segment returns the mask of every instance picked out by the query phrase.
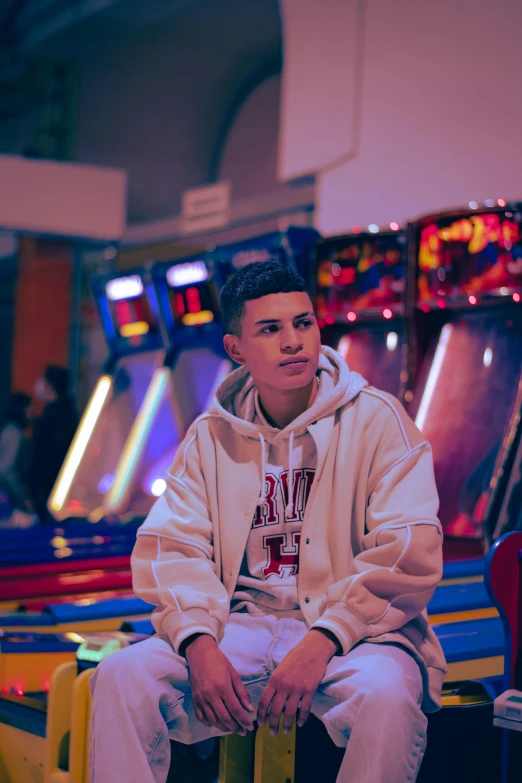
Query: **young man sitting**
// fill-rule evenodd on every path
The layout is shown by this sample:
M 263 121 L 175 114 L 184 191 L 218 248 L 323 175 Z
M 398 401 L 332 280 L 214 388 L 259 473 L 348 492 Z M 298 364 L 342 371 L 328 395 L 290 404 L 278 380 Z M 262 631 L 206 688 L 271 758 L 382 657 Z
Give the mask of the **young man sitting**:
M 163 783 L 168 777 L 171 738 L 187 744 L 231 732 L 244 733 L 267 721 L 275 734 L 283 715 L 283 731 L 304 723 L 311 712 L 321 719 L 336 745 L 347 747 L 337 781 L 344 783 L 401 783 L 415 781 L 426 745 L 426 713 L 438 709 L 445 670 L 444 655 L 424 612 L 442 571 L 442 538 L 430 447 L 396 399 L 369 386 L 334 350 L 321 346 L 319 329 L 302 278 L 278 262 L 251 263 L 231 277 L 221 292 L 224 343 L 229 356 L 240 365 L 220 386 L 214 404 L 194 422 L 178 450 L 165 490 L 139 531 L 132 559 L 135 594 L 156 605 L 152 618 L 157 635 L 105 659 L 95 673 L 91 741 L 91 783 Z

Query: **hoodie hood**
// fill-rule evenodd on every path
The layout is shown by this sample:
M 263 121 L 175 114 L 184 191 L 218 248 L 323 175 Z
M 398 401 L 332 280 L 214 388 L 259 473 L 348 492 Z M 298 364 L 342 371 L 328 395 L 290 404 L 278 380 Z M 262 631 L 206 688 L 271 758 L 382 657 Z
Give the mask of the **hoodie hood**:
M 244 437 L 259 440 L 261 448 L 262 487 L 259 501 L 261 505 L 265 500 L 266 482 L 265 478 L 267 457 L 265 443 L 288 438 L 289 442 L 289 471 L 291 483 L 293 479 L 293 437 L 304 434 L 311 423 L 329 415 L 355 397 L 368 383 L 362 376 L 350 370 L 340 354 L 328 346 L 322 346 L 316 375 L 319 381 L 318 393 L 312 405 L 282 430 L 255 422 L 257 391 L 250 373 L 246 367 L 242 366 L 231 373 L 218 388 L 214 401 L 208 411 L 208 415 L 221 417 L 230 423 L 236 432 Z M 292 512 L 291 501 L 286 511 Z
M 271 440 L 275 437 L 289 437 L 291 433 L 298 435 L 302 434 L 310 423 L 330 414 L 354 398 L 368 383 L 363 377 L 350 369 L 341 355 L 328 346 L 321 346 L 317 375 L 319 379 L 319 391 L 312 405 L 282 430 L 254 422 L 255 414 L 255 402 L 257 391 L 249 371 L 243 365 L 228 375 L 218 388 L 213 403 L 207 412 L 213 415 L 218 415 L 226 419 L 237 432 L 245 437 L 258 438 L 260 432 L 266 436 L 271 434 Z

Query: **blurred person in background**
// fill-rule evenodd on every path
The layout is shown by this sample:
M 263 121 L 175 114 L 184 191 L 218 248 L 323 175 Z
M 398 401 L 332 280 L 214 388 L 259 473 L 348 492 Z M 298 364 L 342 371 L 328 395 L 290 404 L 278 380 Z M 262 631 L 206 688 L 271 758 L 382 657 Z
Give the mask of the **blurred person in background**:
M 36 420 L 33 427 L 32 454 L 30 473 L 30 485 L 35 508 L 42 522 L 52 521 L 47 509 L 47 502 L 77 428 L 78 418 L 76 404 L 70 389 L 70 374 L 68 369 L 59 366 L 49 365 L 41 378 L 36 381 L 34 391 L 36 397 L 46 403 L 42 413 Z
M 19 508 L 27 511 L 31 509 L 30 494 L 27 482 L 27 477 L 29 458 L 27 431 L 29 424 L 32 401 L 30 396 L 22 392 L 16 392 L 11 394 L 8 400 L 0 428 L 0 491 L 6 495 L 11 508 Z
M 26 528 L 38 523 L 38 519 L 33 511 L 28 482 L 28 475 L 30 460 L 28 429 L 31 417 L 32 400 L 30 396 L 22 392 L 15 392 L 9 397 L 0 427 L 0 528 Z

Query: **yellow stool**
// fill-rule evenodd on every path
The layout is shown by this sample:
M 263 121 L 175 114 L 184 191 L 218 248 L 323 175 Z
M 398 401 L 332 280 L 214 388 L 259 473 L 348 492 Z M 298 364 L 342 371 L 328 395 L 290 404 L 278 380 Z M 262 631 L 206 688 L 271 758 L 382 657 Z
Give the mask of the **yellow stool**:
M 296 729 L 295 724 L 289 734 L 283 734 L 281 721 L 280 729 L 276 737 L 271 736 L 268 724 L 257 730 L 255 736 L 251 733 L 244 737 L 237 735 L 228 735 L 221 738 L 220 744 L 219 783 L 268 783 L 294 783 Z
M 46 755 L 44 769 L 44 783 L 89 783 L 88 764 L 88 745 L 91 699 L 89 681 L 95 669 L 87 669 L 77 676 L 76 662 L 62 664 L 57 668 L 52 677 L 48 705 Z

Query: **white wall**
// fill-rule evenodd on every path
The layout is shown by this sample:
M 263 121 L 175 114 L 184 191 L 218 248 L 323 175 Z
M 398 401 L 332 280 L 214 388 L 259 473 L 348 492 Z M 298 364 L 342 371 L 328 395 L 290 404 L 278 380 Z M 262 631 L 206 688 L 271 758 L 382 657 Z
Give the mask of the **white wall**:
M 231 180 L 233 184 L 233 200 L 241 199 L 283 191 L 287 187 L 277 179 L 277 161 L 280 115 L 280 103 L 281 81 L 280 74 L 263 81 L 246 99 L 240 108 L 230 129 L 223 150 L 218 177 Z
M 360 4 L 364 12 L 363 68 L 360 75 L 361 94 L 360 141 L 351 160 L 324 173 L 317 171 L 317 228 L 327 234 L 344 231 L 355 225 L 385 224 L 393 220 L 401 222 L 422 212 L 490 198 L 522 197 L 522 103 L 519 98 L 522 69 L 519 34 L 522 29 L 522 3 L 518 0 L 400 0 L 367 0 Z M 329 97 L 314 107 L 326 124 L 333 124 L 340 135 L 344 132 L 342 101 L 347 97 L 340 88 L 335 101 Z M 315 13 L 327 18 L 334 35 L 342 18 L 338 16 L 337 0 L 315 4 Z M 300 24 L 306 40 L 299 50 L 314 58 L 315 21 L 310 13 L 307 25 Z M 319 83 L 331 78 L 320 57 L 316 57 L 315 77 Z M 307 160 L 299 161 L 305 171 Z

